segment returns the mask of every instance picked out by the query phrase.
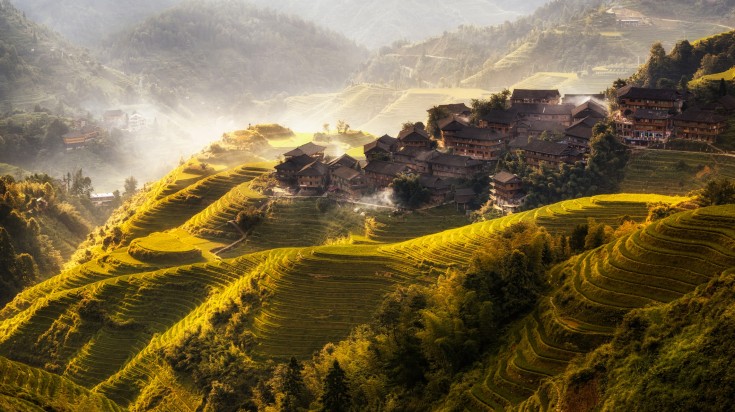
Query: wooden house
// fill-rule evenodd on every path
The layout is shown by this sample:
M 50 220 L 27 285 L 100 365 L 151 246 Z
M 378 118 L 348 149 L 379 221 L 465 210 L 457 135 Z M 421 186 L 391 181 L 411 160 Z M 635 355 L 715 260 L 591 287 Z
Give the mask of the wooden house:
M 576 150 L 565 143 L 559 143 L 537 140 L 533 140 L 521 148 L 522 152 L 524 153 L 527 164 L 534 167 L 540 167 L 543 163 L 556 167 L 564 163 L 568 164 L 572 164 L 583 159 L 582 155 Z
M 95 141 L 99 138 L 101 130 L 95 126 L 87 124 L 80 129 L 70 131 L 62 136 L 62 137 L 66 150 L 80 149 L 84 147 L 89 143 Z
M 608 112 L 607 108 L 599 104 L 592 100 L 588 100 L 574 108 L 572 112 L 573 121 L 575 121 L 590 117 L 598 119 L 603 119 L 608 117 Z
M 523 138 L 527 140 L 531 138 L 537 138 L 545 133 L 552 136 L 562 136 L 566 128 L 565 125 L 556 121 L 528 120 L 518 121 L 515 130 L 515 136 Z
M 355 159 L 347 154 L 343 154 L 343 155 L 335 159 L 334 159 L 327 163 L 328 166 L 331 172 L 332 171 L 344 166 L 352 169 L 359 170 L 361 169 L 359 162 Z
M 510 98 L 511 106 L 522 103 L 529 103 L 550 104 L 555 105 L 560 103 L 561 99 L 561 95 L 557 89 L 551 90 L 520 89 L 519 89 L 514 89 Z
M 403 173 L 406 173 L 412 171 L 404 164 L 385 161 L 377 160 L 369 163 L 364 168 L 366 183 L 369 188 L 378 189 L 388 187 L 397 176 Z
M 529 103 L 515 104 L 512 109 L 516 112 L 519 120 L 548 121 L 556 122 L 570 127 L 573 121 L 573 117 L 572 113 L 575 108 L 575 105 L 563 104 L 551 104 Z
M 296 173 L 298 186 L 301 191 L 308 192 L 315 192 L 317 193 L 322 192 L 326 189 L 329 182 L 329 168 L 319 160 L 311 162 Z
M 593 129 L 600 119 L 589 117 L 577 121 L 571 126 L 565 129 L 564 134 L 564 142 L 578 151 L 582 153 L 589 153 L 590 149 L 590 141 L 593 135 Z
M 670 137 L 672 129 L 672 117 L 668 111 L 661 110 L 641 109 L 637 109 L 632 116 L 632 132 L 627 136 L 623 137 L 624 141 L 629 144 L 643 146 L 647 146 L 651 144 L 664 141 Z
M 655 89 L 629 86 L 621 87 L 617 92 L 617 100 L 620 112 L 623 116 L 628 117 L 632 115 L 639 109 L 662 111 L 672 114 L 677 114 L 681 111 L 684 100 L 683 96 L 676 89 Z
M 484 170 L 485 163 L 481 161 L 464 156 L 441 153 L 427 160 L 429 166 L 431 175 L 440 177 L 449 178 L 470 179 Z
M 331 186 L 335 189 L 344 193 L 353 198 L 361 197 L 367 187 L 367 184 L 365 176 L 362 172 L 350 167 L 341 166 L 331 172 Z
M 279 181 L 287 183 L 296 183 L 296 174 L 306 166 L 315 161 L 314 159 L 307 155 L 303 154 L 298 156 L 290 157 L 279 164 L 275 166 L 276 173 L 276 177 Z
M 430 203 L 442 203 L 446 202 L 450 195 L 452 187 L 450 183 L 440 177 L 424 174 L 419 174 L 419 184 L 429 190 L 430 194 Z
M 476 128 L 454 118 L 448 118 L 439 122 L 441 133 L 440 147 L 447 149 L 452 149 L 455 154 L 469 157 L 477 160 L 490 161 L 497 160 L 504 147 L 504 142 L 508 141 L 508 133 L 488 128 Z
M 495 109 L 491 110 L 480 118 L 478 121 L 478 127 L 493 130 L 503 134 L 510 135 L 513 128 L 518 118 L 518 111 L 512 108 L 507 110 L 501 110 Z
M 399 146 L 399 140 L 388 135 L 383 135 L 383 136 L 365 145 L 363 149 L 366 158 L 368 162 L 376 160 L 389 160 L 392 158 L 392 154 L 398 150 Z
M 326 149 L 326 147 L 309 142 L 294 149 L 283 154 L 286 159 L 299 156 L 304 155 L 308 156 L 314 159 L 322 160 L 324 157 L 324 152 Z
M 673 118 L 674 133 L 677 138 L 689 140 L 702 141 L 711 143 L 715 143 L 719 135 L 724 132 L 727 125 L 725 117 L 713 112 L 694 108 L 688 110 Z
M 401 131 L 398 136 L 398 144 L 400 148 L 413 147 L 431 149 L 432 145 L 432 141 L 426 130 L 418 126 L 414 125 L 415 126 L 408 127 Z
M 513 212 L 522 206 L 525 195 L 522 179 L 516 175 L 502 170 L 491 177 L 491 183 L 490 198 L 495 208 L 505 213 Z

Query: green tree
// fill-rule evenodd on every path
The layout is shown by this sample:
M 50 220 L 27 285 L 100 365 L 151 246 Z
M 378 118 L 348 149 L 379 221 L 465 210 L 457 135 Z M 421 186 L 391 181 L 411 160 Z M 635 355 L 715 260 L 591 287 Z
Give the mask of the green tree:
M 83 170 L 80 168 L 74 172 L 74 173 L 71 177 L 71 185 L 69 191 L 73 196 L 84 197 L 89 197 L 93 190 L 91 178 L 83 175 Z
M 393 190 L 392 196 L 393 201 L 404 207 L 414 209 L 427 202 L 430 198 L 430 191 L 421 185 L 418 175 L 412 174 L 401 174 L 392 181 L 391 186 Z
M 708 181 L 704 188 L 697 192 L 695 201 L 701 206 L 708 206 L 730 204 L 735 203 L 735 182 L 725 178 L 720 178 L 720 179 Z
M 130 197 L 136 192 L 137 188 L 137 183 L 138 183 L 134 176 L 131 176 L 125 179 L 124 188 L 124 192 L 123 196 L 127 198 Z
M 338 412 L 349 411 L 351 404 L 351 397 L 349 391 L 349 382 L 345 372 L 341 367 L 338 361 L 335 359 L 327 374 L 324 384 L 324 391 L 321 400 L 322 406 L 321 411 L 326 412 Z
M 291 357 L 286 369 L 285 375 L 283 378 L 283 385 L 282 389 L 285 396 L 282 405 L 282 411 L 287 412 L 295 412 L 301 407 L 305 407 L 307 390 L 303 380 L 302 372 L 304 368 L 300 362 L 293 357 Z
M 437 122 L 447 117 L 451 114 L 447 110 L 438 106 L 434 106 L 428 110 L 427 127 L 427 131 L 430 135 L 436 139 L 439 139 L 441 136 L 441 132 L 439 129 Z

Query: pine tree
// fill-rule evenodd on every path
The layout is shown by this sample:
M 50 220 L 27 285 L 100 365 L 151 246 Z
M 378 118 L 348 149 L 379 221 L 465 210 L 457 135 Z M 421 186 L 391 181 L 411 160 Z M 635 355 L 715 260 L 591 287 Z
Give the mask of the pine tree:
M 329 369 L 324 385 L 324 392 L 321 398 L 322 407 L 321 411 L 326 412 L 341 412 L 350 410 L 351 400 L 348 385 L 348 379 L 344 371 L 340 366 L 338 361 L 334 360 L 333 366 Z
M 286 412 L 297 411 L 300 406 L 305 406 L 304 404 L 306 389 L 302 375 L 303 365 L 294 358 L 296 357 L 291 357 L 290 361 L 287 368 L 283 383 L 283 391 L 285 395 L 282 410 Z

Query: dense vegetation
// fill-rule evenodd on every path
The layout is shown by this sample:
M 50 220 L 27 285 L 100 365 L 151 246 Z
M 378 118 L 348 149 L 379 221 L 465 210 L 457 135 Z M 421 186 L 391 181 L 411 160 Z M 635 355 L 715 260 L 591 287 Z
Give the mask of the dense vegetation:
M 624 177 L 624 170 L 629 158 L 628 150 L 617 138 L 610 124 L 601 123 L 595 126 L 590 144 L 591 151 L 586 163 L 578 162 L 573 165 L 564 165 L 555 169 L 544 164 L 540 169 L 528 166 L 524 161 L 522 154 L 510 153 L 500 163 L 500 168 L 509 170 L 522 178 L 527 189 L 528 196 L 524 207 L 532 208 L 566 199 L 592 195 L 600 193 L 615 193 Z
M 92 206 L 84 192 L 84 177 L 80 172 L 71 183 L 71 190 L 61 187 L 59 183 L 46 175 L 33 175 L 18 182 L 11 176 L 0 176 L 0 304 L 5 304 L 24 288 L 59 273 L 63 264 L 91 230 L 93 225 L 106 217 Z
M 731 85 L 722 90 L 719 82 L 690 82 L 709 75 L 726 71 L 735 66 L 735 57 L 732 52 L 735 41 L 735 32 L 728 32 L 696 41 L 693 44 L 685 40 L 678 42 L 668 55 L 660 43 L 654 44 L 651 49 L 649 59 L 630 80 L 634 84 L 648 87 L 689 89 L 690 85 L 695 98 L 701 101 L 711 101 L 733 90 Z
M 238 103 L 249 103 L 252 98 L 272 97 L 284 91 L 289 94 L 329 90 L 343 86 L 349 74 L 365 56 L 366 52 L 342 36 L 299 19 L 256 8 L 243 2 L 224 0 L 186 2 L 147 20 L 134 28 L 114 36 L 106 45 L 106 53 L 113 64 L 128 72 L 140 74 L 152 95 L 169 104 L 196 102 L 199 111 L 201 101 L 209 102 L 219 109 L 218 114 Z

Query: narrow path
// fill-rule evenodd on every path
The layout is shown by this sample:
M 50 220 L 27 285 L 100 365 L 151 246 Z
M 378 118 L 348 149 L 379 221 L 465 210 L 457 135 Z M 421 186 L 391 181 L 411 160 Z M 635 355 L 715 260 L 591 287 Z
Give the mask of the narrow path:
M 215 252 L 212 252 L 214 255 L 219 257 L 220 254 L 230 250 L 241 243 L 247 239 L 247 235 L 234 220 L 230 220 L 226 223 L 234 227 L 241 235 L 241 238 L 230 244 L 220 249 Z

